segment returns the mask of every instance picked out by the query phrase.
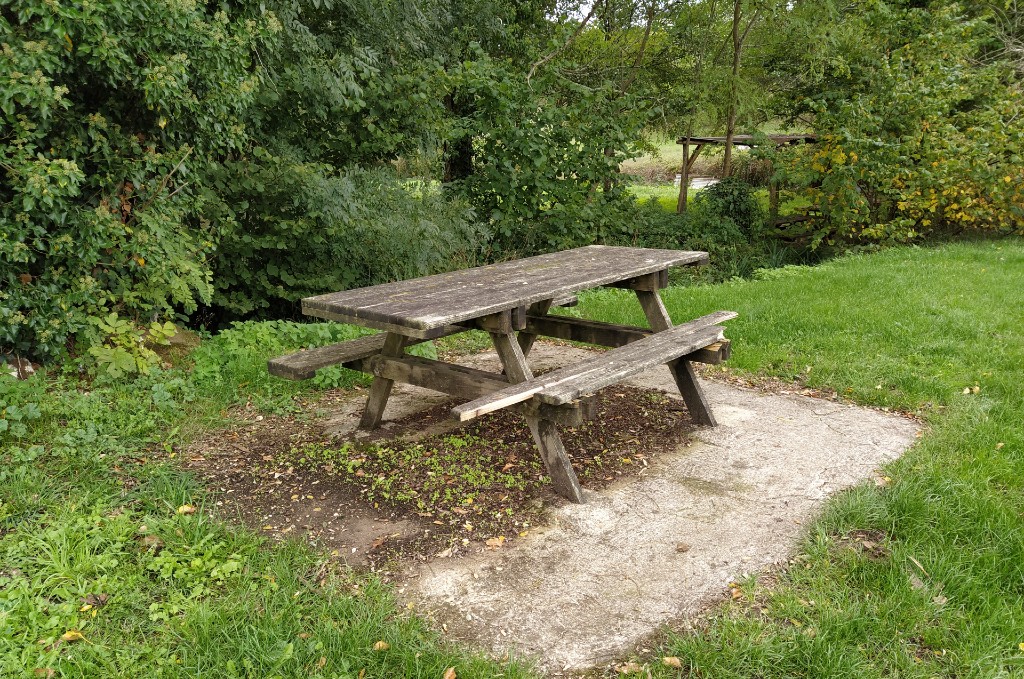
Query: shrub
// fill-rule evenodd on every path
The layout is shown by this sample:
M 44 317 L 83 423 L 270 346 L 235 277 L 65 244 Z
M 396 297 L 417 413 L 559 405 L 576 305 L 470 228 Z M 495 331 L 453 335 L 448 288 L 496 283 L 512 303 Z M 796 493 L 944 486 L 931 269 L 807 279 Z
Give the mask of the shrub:
M 776 163 L 784 182 L 802 187 L 806 197 L 824 216 L 812 225 L 812 244 L 906 242 L 939 229 L 949 231 L 975 230 L 1002 233 L 1024 231 L 1024 127 L 1020 123 L 1024 108 L 1021 88 L 1005 65 L 979 62 L 987 37 L 983 22 L 963 19 L 957 4 L 930 9 L 889 7 L 875 4 L 843 26 L 853 47 L 835 66 L 837 85 L 824 90 L 812 104 L 820 143 L 800 148 L 786 163 Z M 870 41 L 856 39 L 870 34 Z
M 202 190 L 204 172 L 223 158 L 244 148 L 249 138 L 243 121 L 262 78 L 252 56 L 259 41 L 270 40 L 278 26 L 272 16 L 248 20 L 201 3 L 60 3 L 41 0 L 7 2 L 0 16 L 0 130 L 0 173 L 0 348 L 45 359 L 62 352 L 70 336 L 85 332 L 92 344 L 103 340 L 89 320 L 115 311 L 130 318 L 170 315 L 176 307 L 189 311 L 213 294 L 207 260 L 222 225 L 202 219 L 208 197 Z
M 424 186 L 414 193 L 383 171 L 336 172 L 321 164 L 293 163 L 260 154 L 254 161 L 225 164 L 225 171 L 215 179 L 215 189 L 223 194 L 226 203 L 240 206 L 229 229 L 223 234 L 214 268 L 214 305 L 236 318 L 257 315 L 294 315 L 294 303 L 302 297 L 438 272 L 476 264 L 484 235 L 467 205 Z
M 722 240 L 740 240 L 749 242 L 762 234 L 766 223 L 765 211 L 754 195 L 751 185 L 736 177 L 729 177 L 709 186 L 698 193 L 693 202 L 692 216 L 689 223 L 691 236 L 709 236 Z
M 527 83 L 524 75 L 484 57 L 453 75 L 453 98 L 472 113 L 459 121 L 463 133 L 473 137 L 473 171 L 450 187 L 455 192 L 467 198 L 490 230 L 492 248 L 506 256 L 557 250 L 618 238 L 629 227 L 621 222 L 636 205 L 622 184 L 618 169 L 623 160 L 640 154 L 635 142 L 648 115 L 637 101 L 608 84 L 587 88 L 571 84 L 544 70 Z

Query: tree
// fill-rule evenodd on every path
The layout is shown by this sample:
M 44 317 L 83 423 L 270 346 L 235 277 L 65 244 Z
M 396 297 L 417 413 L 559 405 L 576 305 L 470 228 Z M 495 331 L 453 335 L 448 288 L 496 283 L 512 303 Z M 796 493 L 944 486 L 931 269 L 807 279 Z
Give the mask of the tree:
M 1024 129 L 1018 123 L 1024 111 L 1019 83 L 1006 61 L 981 61 L 991 34 L 985 19 L 966 20 L 957 6 L 941 4 L 919 7 L 872 2 L 854 6 L 841 24 L 835 26 L 837 51 L 819 79 L 817 95 L 806 100 L 808 110 L 813 113 L 820 143 L 799 153 L 784 172 L 787 180 L 801 187 L 824 217 L 813 226 L 812 243 L 906 241 L 932 231 L 988 230 L 998 232 L 1020 231 L 1024 225 L 1024 174 L 1018 161 L 1024 152 Z
M 228 157 L 243 151 L 250 142 L 249 116 L 265 76 L 257 55 L 261 45 L 272 45 L 281 26 L 272 15 L 245 16 L 192 3 L 135 4 L 119 1 L 82 4 L 23 0 L 6 3 L 0 13 L 0 67 L 6 78 L 0 89 L 0 305 L 0 347 L 45 358 L 60 353 L 75 334 L 99 341 L 105 332 L 89 320 L 116 312 L 138 317 L 169 316 L 177 308 L 189 311 L 212 296 L 209 262 L 222 226 L 202 218 L 209 197 L 203 189 L 204 174 Z

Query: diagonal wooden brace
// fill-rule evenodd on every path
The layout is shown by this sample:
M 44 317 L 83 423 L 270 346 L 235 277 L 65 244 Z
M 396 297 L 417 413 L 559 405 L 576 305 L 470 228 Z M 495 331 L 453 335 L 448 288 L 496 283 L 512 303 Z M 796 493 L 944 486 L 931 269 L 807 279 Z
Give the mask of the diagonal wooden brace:
M 395 380 L 379 376 L 375 376 L 372 383 L 364 412 L 359 424 L 359 428 L 370 430 L 375 429 L 380 423 Z M 386 357 L 396 357 L 402 355 L 406 346 L 409 342 L 409 338 L 396 333 L 388 332 L 379 355 Z

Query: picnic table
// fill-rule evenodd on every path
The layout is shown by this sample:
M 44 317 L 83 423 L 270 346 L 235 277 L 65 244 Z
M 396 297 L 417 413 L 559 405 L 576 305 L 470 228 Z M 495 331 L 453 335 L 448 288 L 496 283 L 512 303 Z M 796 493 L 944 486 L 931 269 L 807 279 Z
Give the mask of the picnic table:
M 708 262 L 708 253 L 595 245 L 533 257 L 392 283 L 305 298 L 302 303 L 303 314 L 383 331 L 330 346 L 309 349 L 269 361 L 270 373 L 292 380 L 310 379 L 321 368 L 339 364 L 374 376 L 359 427 L 372 430 L 379 425 L 395 381 L 446 393 L 466 401 L 452 408 L 453 416 L 462 422 L 507 407 L 525 416 L 556 492 L 574 502 L 582 502 L 582 491 L 556 427 L 575 426 L 596 415 L 596 392 L 662 363 L 668 365 L 694 423 L 715 426 L 714 416 L 692 368 L 693 362 L 718 363 L 729 357 L 730 345 L 720 324 L 738 315 L 732 311 L 720 311 L 674 326 L 657 291 L 666 286 L 669 267 L 699 265 Z M 578 292 L 603 286 L 633 290 L 651 328 L 620 325 L 551 314 L 552 307 L 572 304 Z M 502 374 L 405 354 L 408 346 L 473 329 L 487 331 L 503 367 Z M 535 377 L 526 360 L 538 335 L 588 343 L 612 348 L 584 361 Z

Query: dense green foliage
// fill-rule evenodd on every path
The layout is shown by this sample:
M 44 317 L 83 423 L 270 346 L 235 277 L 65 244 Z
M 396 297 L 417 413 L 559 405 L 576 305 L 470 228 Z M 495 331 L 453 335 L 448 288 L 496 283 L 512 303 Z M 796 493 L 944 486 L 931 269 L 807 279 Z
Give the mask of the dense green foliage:
M 0 347 L 44 357 L 61 351 L 68 336 L 78 334 L 91 344 L 102 339 L 88 319 L 116 311 L 140 316 L 193 310 L 213 293 L 208 256 L 214 251 L 220 226 L 204 218 L 206 206 L 214 199 L 202 184 L 205 171 L 222 158 L 245 149 L 251 138 L 245 122 L 262 80 L 253 63 L 258 42 L 271 40 L 280 27 L 271 17 L 255 20 L 208 11 L 193 3 L 139 4 L 118 2 L 81 3 L 7 2 L 0 13 L 0 73 L 0 169 Z
M 990 39 L 989 26 L 980 20 L 966 20 L 958 6 L 908 7 L 866 2 L 864 8 L 845 14 L 830 65 L 819 81 L 820 90 L 806 101 L 821 140 L 793 157 L 782 173 L 787 180 L 801 187 L 824 217 L 813 225 L 813 241 L 868 243 L 905 241 L 937 231 L 983 230 L 1004 233 L 1024 230 L 1024 127 L 1020 123 L 1024 107 L 1021 87 L 1005 62 L 984 63 L 981 59 Z
M 613 0 L 584 7 L 552 2 L 289 0 L 211 5 L 190 2 L 138 5 L 115 0 L 65 4 L 43 0 L 6 0 L 0 10 L 0 275 L 0 353 L 49 359 L 67 350 L 119 372 L 144 372 L 157 362 L 149 348 L 169 321 L 219 327 L 239 318 L 293 316 L 300 296 L 591 243 L 706 243 L 725 271 L 747 272 L 755 261 L 793 261 L 804 253 L 779 254 L 791 244 L 829 249 L 969 230 L 1016 232 L 1024 221 L 1019 43 L 1020 23 L 999 3 L 891 0 L 838 3 L 729 2 L 665 3 Z M 783 245 L 753 215 L 673 221 L 634 202 L 618 167 L 643 150 L 645 131 L 694 132 L 749 131 L 782 118 L 820 133 L 821 144 L 773 156 L 777 177 L 798 188 L 818 219 L 787 230 Z M 768 175 L 766 162 L 730 160 L 730 171 L 758 184 Z

